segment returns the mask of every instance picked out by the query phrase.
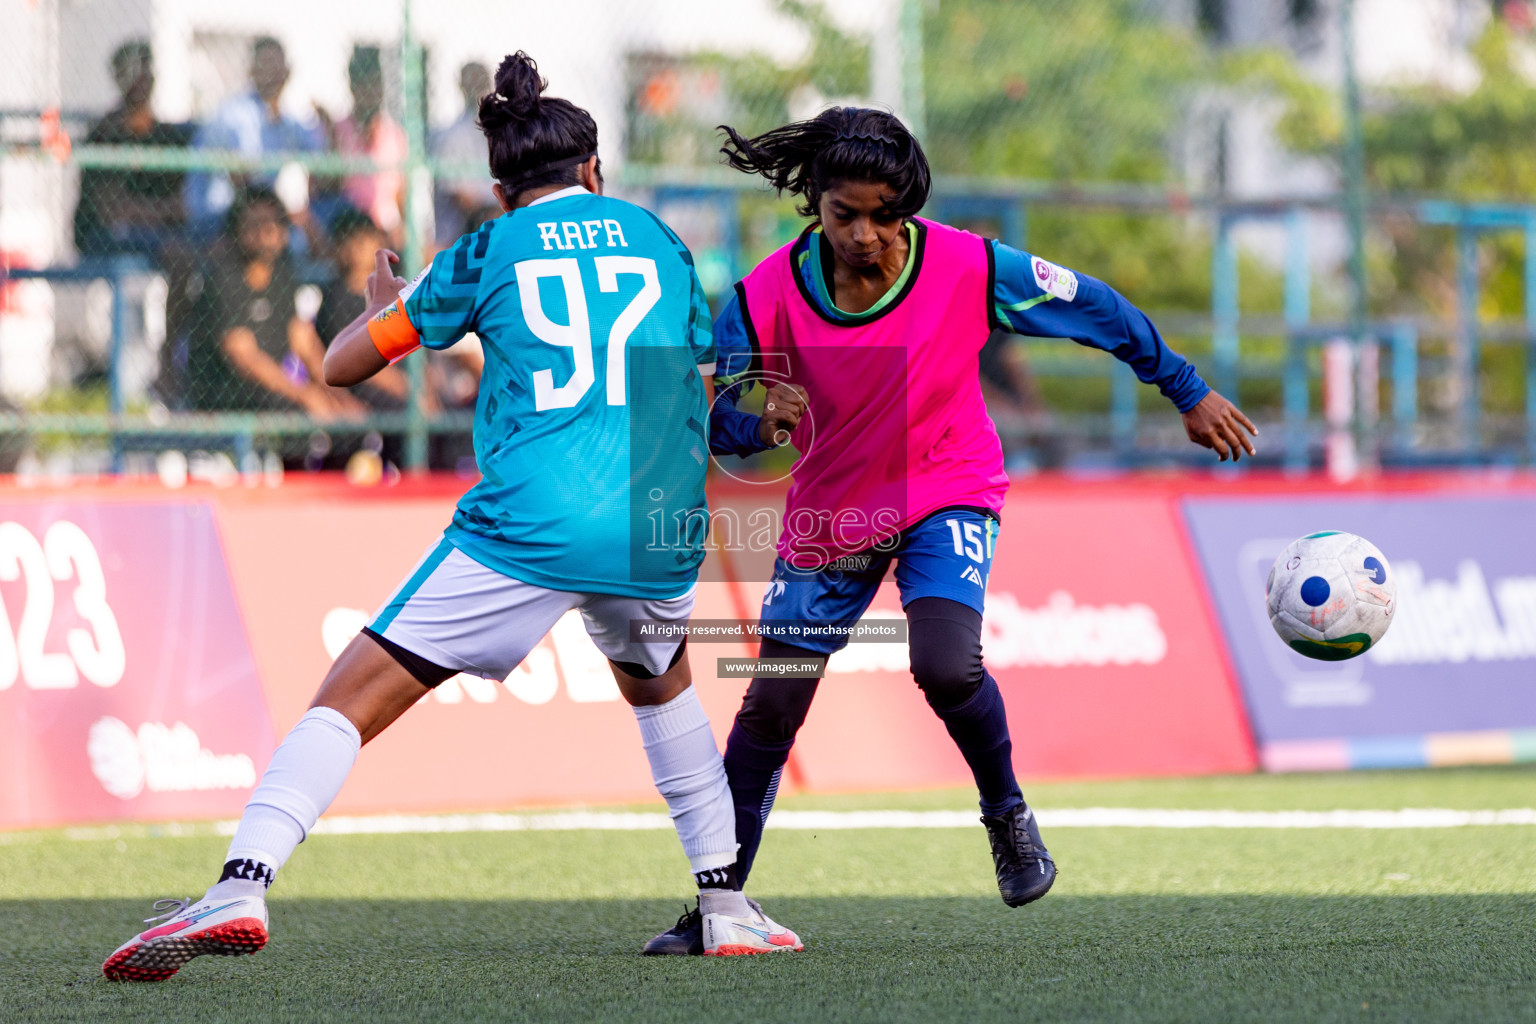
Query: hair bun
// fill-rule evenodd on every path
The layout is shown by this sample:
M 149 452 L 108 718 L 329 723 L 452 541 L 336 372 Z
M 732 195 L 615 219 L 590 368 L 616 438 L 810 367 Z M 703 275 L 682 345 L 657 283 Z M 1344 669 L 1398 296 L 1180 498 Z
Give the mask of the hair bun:
M 522 50 L 504 58 L 495 75 L 493 91 L 480 100 L 479 119 L 482 128 L 489 130 L 529 120 L 540 113 L 541 95 L 548 83 L 539 75 L 536 63 Z

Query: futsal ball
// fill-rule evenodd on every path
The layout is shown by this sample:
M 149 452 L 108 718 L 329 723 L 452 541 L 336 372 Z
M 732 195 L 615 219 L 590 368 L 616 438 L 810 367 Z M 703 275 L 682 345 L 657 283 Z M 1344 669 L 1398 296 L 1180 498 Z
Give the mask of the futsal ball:
M 1358 536 L 1340 531 L 1322 531 L 1304 536 L 1287 546 L 1275 561 L 1266 583 L 1266 608 L 1273 628 L 1292 649 L 1310 658 L 1329 661 L 1347 660 L 1363 653 L 1381 640 L 1392 620 L 1395 604 L 1395 578 L 1386 559 L 1372 543 Z

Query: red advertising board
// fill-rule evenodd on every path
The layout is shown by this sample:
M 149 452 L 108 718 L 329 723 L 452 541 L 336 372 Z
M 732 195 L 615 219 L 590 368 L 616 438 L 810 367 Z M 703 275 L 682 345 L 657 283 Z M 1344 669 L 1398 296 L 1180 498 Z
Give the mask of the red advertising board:
M 333 808 L 336 813 L 423 812 L 544 804 L 651 800 L 656 798 L 633 713 L 620 696 L 605 660 L 585 634 L 578 612 L 568 613 L 504 684 L 462 675 L 442 685 L 365 748 Z M 332 500 L 291 502 L 262 495 L 225 500 L 219 516 L 230 563 L 278 732 L 291 727 L 307 707 L 334 657 L 380 607 L 449 523 L 459 488 L 450 484 L 384 491 L 339 490 Z M 745 684 L 711 685 L 713 662 L 694 656 L 701 694 L 722 740 Z M 736 615 L 723 583 L 700 583 L 695 615 L 726 619 Z M 710 655 L 741 656 L 743 648 L 711 645 Z
M 1023 777 L 1113 776 L 1250 771 L 1256 766 L 1243 712 L 1171 499 L 1161 494 L 1015 486 L 1007 502 L 991 574 L 983 629 L 984 658 L 1008 705 L 1016 768 Z M 800 776 L 809 787 L 830 789 L 969 784 L 969 772 L 910 677 L 904 645 L 856 644 L 834 657 L 796 748 Z M 895 585 L 885 582 L 869 614 L 894 617 L 901 613 Z
M 26 500 L 12 491 L 0 505 L 0 827 L 26 827 L 82 821 L 227 816 L 238 812 L 274 750 L 274 735 L 218 538 L 212 503 L 205 501 L 87 501 L 57 495 Z
M 9 490 L 0 512 L 0 724 L 0 828 L 121 818 L 190 818 L 236 814 L 279 737 L 301 716 L 333 659 L 439 535 L 464 484 L 447 478 L 362 490 L 333 479 L 300 480 L 277 487 L 190 488 L 174 495 L 158 488 L 109 486 L 46 493 Z M 1017 766 L 1025 777 L 1250 771 L 1255 763 L 1234 686 L 1174 510 L 1175 488 L 1016 485 L 1007 506 L 989 588 L 985 655 L 1010 707 Z M 364 750 L 334 809 L 339 813 L 419 812 L 656 799 L 633 717 L 575 614 L 560 622 L 505 684 L 461 677 L 442 686 Z M 966 767 L 912 682 L 903 645 L 861 644 L 834 659 L 791 762 L 787 784 L 815 789 L 891 789 L 968 784 Z M 754 618 L 771 558 L 710 559 L 699 587 L 696 618 Z M 751 653 L 740 644 L 695 644 L 690 652 L 699 691 L 722 743 L 746 682 L 716 678 L 716 659 Z M 889 583 L 875 601 L 873 614 L 900 614 Z M 743 507 L 777 506 L 772 489 L 753 489 Z
M 1006 511 L 989 589 L 984 641 L 986 657 L 1010 707 L 1017 767 L 1022 775 L 1101 775 L 1198 774 L 1254 770 L 1256 762 L 1235 683 L 1173 500 L 1111 491 L 1034 493 L 1027 487 L 1015 487 Z

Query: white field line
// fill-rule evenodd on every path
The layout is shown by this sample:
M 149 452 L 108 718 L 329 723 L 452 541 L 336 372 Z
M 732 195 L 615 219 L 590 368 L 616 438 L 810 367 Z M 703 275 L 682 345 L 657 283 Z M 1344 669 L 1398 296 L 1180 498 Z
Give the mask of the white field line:
M 1413 829 L 1536 825 L 1536 808 L 1473 811 L 1429 808 L 1390 810 L 1264 811 L 1113 808 L 1039 810 L 1039 823 L 1046 828 L 1297 829 Z M 575 811 L 544 813 L 494 813 L 435 815 L 332 816 L 320 820 L 311 833 L 335 835 L 599 830 L 606 831 L 671 830 L 670 817 L 660 812 Z M 781 810 L 769 817 L 769 827 L 787 830 L 831 831 L 857 829 L 941 829 L 978 827 L 978 811 L 801 811 Z M 88 841 L 138 837 L 232 835 L 237 824 L 234 820 L 200 824 L 129 825 L 65 829 L 66 838 Z M 31 841 L 36 833 L 0 834 L 0 845 Z
M 1184 810 L 1116 808 L 1040 810 L 1038 820 L 1043 828 L 1086 827 L 1272 829 L 1411 829 L 1503 825 L 1536 825 L 1536 809 L 1465 811 L 1442 809 L 1291 811 Z M 333 834 L 375 834 L 421 832 L 620 830 L 667 830 L 673 826 L 668 816 L 661 813 L 576 812 L 528 815 L 500 814 L 327 818 L 312 831 Z M 974 828 L 980 824 L 977 811 L 781 811 L 769 816 L 768 826 L 776 829 L 822 831 L 861 829 L 929 829 Z

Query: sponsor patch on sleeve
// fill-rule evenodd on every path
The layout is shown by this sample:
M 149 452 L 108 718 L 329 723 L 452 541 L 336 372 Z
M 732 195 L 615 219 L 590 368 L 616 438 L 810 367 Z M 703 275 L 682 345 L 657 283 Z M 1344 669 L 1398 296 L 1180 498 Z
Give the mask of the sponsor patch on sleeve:
M 1031 256 L 1031 265 L 1036 285 L 1049 295 L 1067 302 L 1072 302 L 1078 289 L 1078 280 L 1072 271 L 1039 258 Z

